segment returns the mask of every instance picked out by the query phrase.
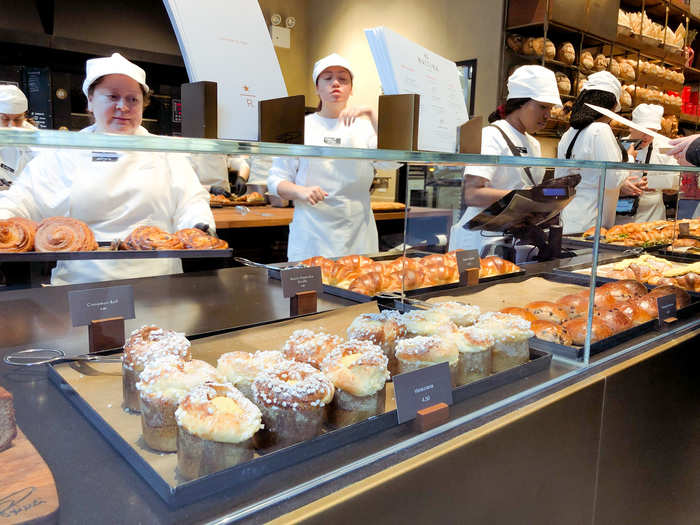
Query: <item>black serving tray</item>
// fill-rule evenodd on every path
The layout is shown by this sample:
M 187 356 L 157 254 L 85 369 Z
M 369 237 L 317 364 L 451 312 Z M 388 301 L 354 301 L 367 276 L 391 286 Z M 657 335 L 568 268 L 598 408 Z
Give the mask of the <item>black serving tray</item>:
M 658 325 L 658 320 L 653 320 L 617 333 L 610 337 L 596 342 L 590 345 L 590 356 L 594 355 L 610 349 L 624 342 L 654 330 Z M 583 358 L 584 351 L 583 347 L 563 345 L 546 341 L 533 337 L 530 341 L 530 347 L 569 359 L 579 360 Z M 590 286 L 590 275 L 555 269 L 553 273 L 530 274 L 525 277 L 513 278 L 514 282 L 523 281 L 532 277 L 539 277 L 555 282 L 574 284 L 586 287 Z M 691 304 L 685 308 L 678 310 L 677 315 L 678 319 L 685 319 L 700 312 L 700 294 L 689 292 L 691 299 Z M 473 287 L 448 290 L 447 295 L 463 295 L 466 290 L 477 292 L 488 287 L 481 284 Z M 596 277 L 596 287 L 606 283 L 615 281 L 615 279 Z M 415 298 L 424 300 L 441 294 L 432 293 Z M 391 307 L 401 310 L 400 300 L 395 300 Z M 576 265 L 571 268 L 588 267 L 589 263 L 582 265 Z M 644 285 L 649 289 L 654 286 Z
M 625 246 L 617 244 L 608 243 L 601 240 L 599 246 L 607 250 L 611 250 L 631 253 L 647 251 L 648 252 L 654 252 L 665 249 L 670 243 L 649 246 L 645 247 L 637 246 Z M 562 242 L 569 246 L 578 247 L 593 248 L 595 243 L 593 239 L 587 239 L 578 234 L 563 236 Z
M 351 291 L 340 287 L 323 284 L 323 292 L 355 302 L 362 303 L 378 300 L 378 296 L 370 296 Z M 456 288 L 461 286 L 459 282 L 446 284 L 403 291 L 407 297 L 412 297 L 423 293 L 436 292 Z M 525 275 L 526 271 L 521 269 L 521 271 L 487 277 L 479 279 L 479 283 L 486 283 L 500 280 L 516 276 Z M 367 256 L 376 261 L 392 260 L 401 256 L 393 254 L 391 255 L 375 255 Z M 405 253 L 407 257 L 421 257 L 436 254 L 432 252 L 414 251 Z M 268 269 L 268 277 L 280 280 L 280 271 L 276 270 Z M 284 262 L 271 265 L 283 269 L 289 266 L 294 266 L 299 263 Z
M 197 250 L 191 249 L 169 250 L 110 250 L 110 242 L 99 242 L 100 248 L 94 251 L 64 252 L 42 252 L 0 253 L 0 262 L 49 262 L 63 260 L 94 260 L 117 259 L 137 259 L 170 258 L 190 259 L 203 258 L 231 258 L 233 254 L 233 249 L 216 249 Z
M 247 484 L 283 469 L 336 449 L 398 425 L 396 410 L 391 410 L 358 423 L 337 429 L 332 429 L 310 440 L 270 452 L 260 451 L 261 455 L 247 462 L 173 487 L 160 476 L 142 456 L 115 430 L 67 383 L 53 365 L 49 365 L 49 379 L 123 457 L 165 502 L 172 507 L 184 506 L 219 492 L 232 490 L 239 486 Z M 530 347 L 530 362 L 453 389 L 453 401 L 457 403 L 548 369 L 553 355 L 546 351 Z M 217 334 L 244 329 L 248 326 L 212 333 Z M 274 324 L 287 320 L 280 320 L 257 324 Z M 208 334 L 198 334 L 195 339 L 205 338 Z M 120 348 L 112 353 L 120 353 Z

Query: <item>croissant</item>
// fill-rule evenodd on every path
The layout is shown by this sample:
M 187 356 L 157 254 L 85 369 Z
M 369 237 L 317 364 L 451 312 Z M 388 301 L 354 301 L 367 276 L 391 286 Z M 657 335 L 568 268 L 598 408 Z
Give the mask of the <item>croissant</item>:
M 166 232 L 159 228 L 154 226 L 139 226 L 132 231 L 120 244 L 120 249 L 125 250 L 168 250 L 183 249 L 183 244 L 177 236 Z
M 381 292 L 396 291 L 401 290 L 401 284 L 395 274 L 391 275 L 382 272 L 370 271 L 363 274 L 350 283 L 348 290 L 370 296 L 374 296 Z
M 0 220 L 0 252 L 25 252 L 34 250 L 34 242 L 37 225 L 34 221 L 19 217 L 14 217 L 6 220 Z
M 228 249 L 228 242 L 208 234 L 197 228 L 188 228 L 177 231 L 175 235 L 186 249 L 195 249 L 199 250 L 204 249 Z
M 67 217 L 53 217 L 44 219 L 40 222 L 35 234 L 34 243 L 35 250 L 41 252 L 70 251 L 87 251 L 96 250 L 98 246 L 93 233 L 85 222 L 75 219 Z

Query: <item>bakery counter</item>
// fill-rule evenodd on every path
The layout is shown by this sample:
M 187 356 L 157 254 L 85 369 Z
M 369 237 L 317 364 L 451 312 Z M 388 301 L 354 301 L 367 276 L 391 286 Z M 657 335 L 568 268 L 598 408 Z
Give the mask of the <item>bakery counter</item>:
M 673 462 L 677 472 L 669 472 L 670 464 L 655 458 L 653 466 L 670 480 L 678 510 L 700 512 L 697 500 L 685 499 L 697 485 L 699 444 L 687 434 L 700 423 L 695 404 L 700 386 L 683 371 L 698 368 L 698 352 L 692 352 L 699 322 L 695 320 L 665 332 L 647 334 L 596 356 L 588 368 L 555 360 L 549 369 L 451 406 L 449 423 L 421 434 L 408 422 L 257 480 L 180 508 L 170 508 L 47 379 L 46 369 L 19 370 L 0 364 L 0 384 L 14 393 L 18 423 L 52 469 L 60 495 L 60 523 L 93 523 L 110 516 L 110 521 L 155 523 L 269 521 L 349 522 L 370 515 L 375 522 L 406 521 L 416 522 L 455 521 L 606 523 L 625 521 L 615 518 L 614 501 L 636 500 L 614 482 L 631 482 L 630 487 L 641 490 L 633 475 L 644 470 L 645 445 L 655 437 L 660 452 L 682 451 L 686 459 Z M 240 268 L 134 280 L 137 319 L 127 322 L 127 330 L 151 321 L 195 335 L 288 316 L 288 301 L 283 299 L 278 282 L 268 281 L 264 269 Z M 85 352 L 88 339 L 85 328 L 70 328 L 65 296 L 69 290 L 96 286 L 82 286 L 11 291 L 0 294 L 2 355 L 17 347 L 38 346 L 60 347 L 70 353 Z M 607 486 L 612 494 L 598 497 L 600 520 L 593 521 L 592 501 L 597 486 Z M 669 493 L 656 484 L 657 494 L 646 488 L 644 505 L 651 506 Z M 341 298 L 320 296 L 320 309 L 347 306 Z M 643 421 L 648 409 L 659 415 L 664 406 L 669 412 L 652 425 Z M 552 264 L 536 264 L 533 271 L 551 270 Z M 630 465 L 631 473 L 620 472 L 616 465 Z M 669 432 L 658 433 L 659 424 L 670 425 Z M 503 505 L 503 493 L 511 494 L 511 504 Z

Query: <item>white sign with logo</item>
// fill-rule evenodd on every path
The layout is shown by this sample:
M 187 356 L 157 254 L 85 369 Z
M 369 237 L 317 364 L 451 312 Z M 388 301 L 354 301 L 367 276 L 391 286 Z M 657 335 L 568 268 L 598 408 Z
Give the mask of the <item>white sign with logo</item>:
M 245 140 L 258 140 L 258 101 L 288 96 L 282 74 L 264 17 L 256 0 L 163 0 L 178 40 L 190 81 L 217 81 L 218 97 L 218 135 L 222 138 Z

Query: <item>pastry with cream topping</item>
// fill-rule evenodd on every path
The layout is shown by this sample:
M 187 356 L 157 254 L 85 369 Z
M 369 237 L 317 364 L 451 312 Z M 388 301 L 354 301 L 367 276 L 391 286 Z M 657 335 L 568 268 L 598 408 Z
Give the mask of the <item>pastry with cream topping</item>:
M 329 414 L 329 422 L 336 427 L 347 426 L 384 412 L 386 395 L 385 384 L 390 375 L 387 368 L 388 359 L 380 347 L 369 341 L 351 340 L 336 347 L 322 362 L 322 372 L 334 385 L 335 393 Z
M 491 374 L 492 366 L 492 350 L 495 342 L 493 336 L 487 331 L 476 326 L 470 326 L 466 327 L 460 327 L 457 347 L 459 352 L 457 385 L 463 385 L 487 377 Z
M 457 386 L 459 353 L 454 335 L 448 337 L 428 336 L 416 336 L 401 340 L 397 343 L 396 352 L 398 367 L 398 373 L 410 372 L 446 361 L 449 366 L 452 385 Z
M 181 476 L 189 481 L 250 460 L 254 456 L 253 436 L 261 427 L 262 416 L 260 410 L 238 390 L 228 383 L 213 383 L 207 382 L 190 390 L 181 401 L 175 413 L 178 430 L 177 445 L 178 469 Z
M 492 354 L 492 372 L 497 373 L 528 362 L 530 357 L 528 340 L 534 335 L 531 329 L 531 323 L 519 317 L 498 312 L 488 312 L 481 315 L 475 326 L 485 330 L 495 339 Z
M 405 336 L 406 332 L 406 328 L 403 322 L 401 314 L 393 310 L 385 310 L 384 312 L 378 313 L 368 313 L 362 314 L 355 318 L 347 330 L 347 335 L 348 339 L 362 340 L 368 341 L 380 347 L 388 359 L 388 369 L 391 374 L 395 374 L 397 368 L 396 363 L 395 350 L 397 341 Z
M 222 375 L 247 398 L 252 401 L 253 400 L 252 389 L 252 384 L 255 378 L 261 373 L 267 370 L 290 364 L 292 361 L 286 359 L 282 353 L 278 351 L 259 351 L 255 352 L 236 351 L 223 354 L 218 358 L 217 364 L 217 368 Z
M 406 329 L 406 337 L 425 336 L 436 336 L 442 334 L 446 330 L 453 332 L 456 330 L 456 326 L 447 315 L 434 309 L 429 310 L 413 310 L 403 315 L 402 319 Z
M 308 364 L 320 370 L 321 363 L 327 354 L 344 341 L 339 337 L 321 331 L 317 332 L 307 329 L 301 329 L 293 332 L 284 345 L 282 351 L 286 358 L 295 361 Z
M 147 363 L 157 360 L 166 356 L 175 356 L 185 361 L 191 360 L 190 343 L 183 334 L 170 330 L 166 330 L 153 325 L 146 325 L 132 332 L 124 347 L 124 353 L 122 361 L 124 407 L 130 411 L 138 413 L 140 409 L 139 400 L 139 394 L 135 386 Z
M 153 449 L 168 452 L 174 452 L 177 448 L 177 424 L 175 418 L 175 412 L 180 402 L 191 389 L 208 381 L 221 383 L 225 380 L 214 367 L 201 360 L 184 361 L 174 356 L 170 356 L 147 364 L 136 386 L 139 392 L 143 435 L 145 443 Z
M 255 435 L 256 445 L 260 448 L 278 448 L 312 438 L 319 434 L 325 418 L 326 406 L 332 401 L 335 389 L 332 382 L 318 370 L 309 364 L 296 362 L 289 365 L 264 372 L 257 376 L 252 385 L 253 397 L 255 403 L 261 410 L 265 428 Z

